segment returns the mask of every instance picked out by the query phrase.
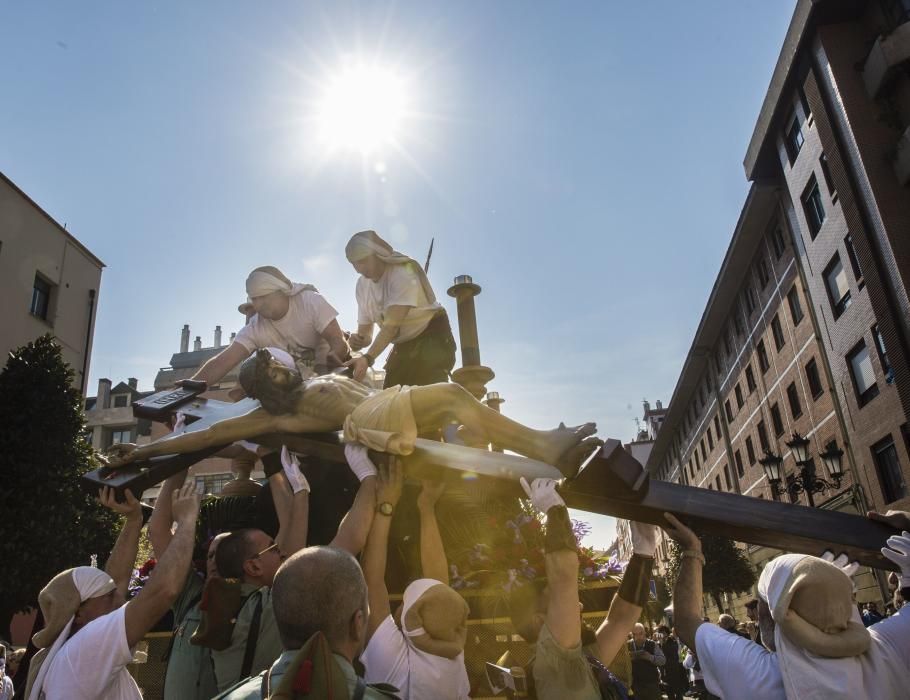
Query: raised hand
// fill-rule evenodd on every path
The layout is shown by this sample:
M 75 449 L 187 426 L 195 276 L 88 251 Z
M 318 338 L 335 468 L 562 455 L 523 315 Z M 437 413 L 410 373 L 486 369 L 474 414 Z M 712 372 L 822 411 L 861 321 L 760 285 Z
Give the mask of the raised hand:
M 389 503 L 394 506 L 397 504 L 401 496 L 403 485 L 403 469 L 400 460 L 394 456 L 390 456 L 388 463 L 388 468 L 380 470 L 376 493 L 376 504 Z
M 142 520 L 142 509 L 141 502 L 135 498 L 130 490 L 126 489 L 124 492 L 125 501 L 121 503 L 117 501 L 115 492 L 112 488 L 104 487 L 99 490 L 98 501 L 103 505 L 116 513 L 124 516 L 129 519 L 138 520 Z
M 534 507 L 539 511 L 546 514 L 549 509 L 556 506 L 565 506 L 565 502 L 557 491 L 558 480 L 547 478 L 535 478 L 530 485 L 524 477 L 520 477 L 520 482 L 521 485 Z
M 182 487 L 174 492 L 172 498 L 172 513 L 175 520 L 181 525 L 194 526 L 198 513 L 200 505 L 200 499 L 197 493 L 195 484 L 192 480 L 188 480 Z
M 654 525 L 634 521 L 630 521 L 630 531 L 633 553 L 642 556 L 649 557 L 653 557 L 656 551 L 658 534 L 658 527 Z
M 701 550 L 701 542 L 697 535 L 680 521 L 673 515 L 669 513 L 664 513 L 664 517 L 668 524 L 662 527 L 668 536 L 685 549 Z
M 886 543 L 887 546 L 881 549 L 882 554 L 900 568 L 900 575 L 899 584 L 901 588 L 910 587 L 910 532 L 904 530 L 901 535 L 896 535 L 889 537 Z
M 418 508 L 423 509 L 432 510 L 445 490 L 445 483 L 423 480 L 421 492 L 418 496 L 417 501 Z
M 852 577 L 860 566 L 858 561 L 850 561 L 848 556 L 844 553 L 842 553 L 836 557 L 831 550 L 827 550 L 822 554 L 821 559 L 830 563 L 842 570 L 848 577 Z

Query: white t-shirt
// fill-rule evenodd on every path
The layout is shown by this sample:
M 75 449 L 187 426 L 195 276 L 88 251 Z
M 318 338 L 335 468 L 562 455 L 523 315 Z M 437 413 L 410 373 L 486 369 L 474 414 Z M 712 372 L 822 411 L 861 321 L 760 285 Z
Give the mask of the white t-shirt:
M 454 659 L 448 659 L 412 649 L 390 614 L 374 632 L 360 658 L 365 670 L 364 679 L 367 683 L 388 683 L 399 689 L 402 700 L 421 700 L 432 697 L 436 700 L 462 700 L 469 697 L 470 685 L 465 666 L 463 653 Z
M 703 623 L 696 630 L 696 651 L 706 688 L 712 693 L 727 700 L 746 698 L 753 700 L 786 700 L 782 677 L 776 655 L 757 643 L 709 623 Z
M 274 320 L 264 319 L 257 313 L 237 334 L 235 340 L 252 353 L 259 348 L 276 347 L 286 350 L 294 359 L 298 367 L 308 368 L 320 374 L 325 372 L 327 354 L 330 346 L 322 337 L 322 332 L 337 317 L 337 311 L 317 292 L 306 290 L 290 297 L 288 311 L 282 319 Z
M 441 306 L 437 301 L 430 302 L 417 274 L 410 268 L 410 264 L 388 264 L 378 283 L 363 276 L 359 278 L 356 287 L 356 298 L 358 305 L 358 325 L 383 324 L 385 310 L 391 306 L 412 307 L 399 328 L 399 335 L 392 341 L 396 343 L 405 342 L 420 335 Z
M 135 681 L 126 669 L 133 656 L 127 642 L 125 623 L 125 605 L 112 612 L 92 621 L 67 640 L 53 658 L 43 685 L 45 700 L 141 700 L 141 694 Z

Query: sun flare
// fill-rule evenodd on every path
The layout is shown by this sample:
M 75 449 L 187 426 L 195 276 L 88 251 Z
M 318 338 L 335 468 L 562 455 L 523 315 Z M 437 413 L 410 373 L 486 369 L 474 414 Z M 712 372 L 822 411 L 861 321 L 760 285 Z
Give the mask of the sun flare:
M 407 95 L 403 78 L 389 69 L 378 66 L 359 65 L 345 69 L 336 75 L 328 82 L 317 112 L 320 139 L 328 147 L 334 149 L 343 148 L 367 153 L 396 140 L 407 105 Z

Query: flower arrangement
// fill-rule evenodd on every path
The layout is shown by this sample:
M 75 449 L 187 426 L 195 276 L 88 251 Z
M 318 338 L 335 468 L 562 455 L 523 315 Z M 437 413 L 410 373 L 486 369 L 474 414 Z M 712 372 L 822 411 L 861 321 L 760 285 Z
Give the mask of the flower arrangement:
M 477 588 L 502 588 L 505 592 L 545 575 L 545 526 L 543 517 L 534 512 L 527 502 L 522 501 L 516 513 L 510 514 L 499 509 L 485 514 L 486 521 L 483 528 L 485 542 L 478 542 L 456 553 L 450 566 L 450 585 L 457 590 Z M 615 552 L 608 558 L 581 544 L 582 539 L 590 533 L 590 525 L 580 521 L 573 521 L 573 528 L 579 556 L 579 582 L 600 581 L 623 573 L 625 564 L 617 559 Z
M 137 569 L 133 569 L 128 587 L 128 598 L 132 599 L 140 592 L 148 580 L 157 563 L 156 558 L 150 558 Z

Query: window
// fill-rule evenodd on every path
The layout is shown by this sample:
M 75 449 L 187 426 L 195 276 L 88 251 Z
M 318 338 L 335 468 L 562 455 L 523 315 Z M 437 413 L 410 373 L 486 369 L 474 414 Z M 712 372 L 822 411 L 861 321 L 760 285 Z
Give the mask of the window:
M 734 328 L 737 338 L 743 338 L 743 329 L 741 317 L 739 316 L 738 312 L 734 312 Z
M 697 469 L 701 467 L 701 462 L 699 454 L 698 449 L 696 448 L 693 453 L 695 459 L 696 467 Z
M 801 198 L 804 213 L 809 227 L 812 240 L 815 239 L 825 219 L 825 212 L 822 203 L 820 192 L 815 177 L 812 176 Z
M 833 182 L 829 166 L 827 155 L 823 152 L 819 161 L 825 183 L 829 193 L 832 202 L 836 202 L 838 197 L 836 188 Z
M 708 438 L 709 449 L 712 450 L 714 449 L 714 443 L 712 434 L 710 425 L 706 430 L 707 440 Z
M 784 141 L 789 160 L 791 165 L 794 163 L 804 142 L 804 139 L 798 114 L 794 113 L 787 123 L 786 131 L 784 137 Z
M 889 436 L 872 446 L 872 450 L 885 502 L 890 503 L 906 496 L 907 490 L 893 439 Z
M 785 243 L 782 231 L 780 227 L 775 227 L 771 236 L 772 247 L 774 251 L 775 259 L 779 260 L 785 251 Z
M 771 327 L 776 349 L 779 352 L 785 344 L 785 338 L 779 318 L 779 314 L 775 314 L 771 322 Z
M 719 440 L 721 439 L 721 433 L 719 417 L 719 413 L 716 413 L 714 417 L 714 428 Z
M 763 374 L 766 373 L 770 366 L 769 360 L 767 354 L 763 340 L 760 340 L 757 345 L 756 348 L 760 368 Z
M 225 474 L 209 474 L 196 476 L 196 491 L 200 494 L 210 494 L 217 495 L 221 494 L 225 485 L 233 478 L 231 473 Z
M 735 388 L 735 394 L 737 406 L 738 409 L 742 409 L 744 402 L 740 384 L 738 382 Z
M 799 293 L 795 284 L 788 293 L 787 297 L 793 324 L 794 327 L 798 325 L 804 316 L 799 297 Z
M 733 414 L 729 400 L 725 400 L 725 410 L 728 423 L 733 421 Z
M 882 370 L 885 376 L 886 383 L 891 384 L 894 380 L 894 373 L 888 357 L 883 338 L 880 332 L 879 328 L 877 324 L 872 326 L 872 334 L 875 341 Z
M 749 364 L 745 370 L 748 391 L 751 393 L 756 389 L 756 384 L 751 364 Z
M 731 337 L 729 329 L 725 329 L 724 334 L 724 346 L 726 353 L 728 356 L 732 355 L 733 351 L 731 343 Z
M 784 431 L 784 427 L 780 410 L 778 403 L 774 403 L 771 407 L 770 410 L 775 436 L 779 437 Z
M 721 486 L 720 475 L 717 475 L 716 478 L 715 483 L 716 489 L 717 491 L 721 491 Z
M 766 261 L 762 255 L 758 260 L 756 266 L 756 271 L 760 284 L 760 289 L 764 289 L 770 279 L 770 275 Z
M 834 257 L 825 269 L 823 274 L 829 299 L 835 319 L 839 317 L 843 312 L 851 303 L 851 296 L 846 273 L 842 265 L 838 253 Z
M 823 389 L 815 358 L 813 358 L 805 365 L 805 371 L 810 391 L 814 399 L 818 399 L 823 394 Z
M 755 465 L 756 457 L 752 440 L 750 435 L 745 441 L 747 452 L 747 454 L 750 466 Z
M 702 456 L 702 460 L 705 461 L 707 460 L 707 451 L 706 451 L 704 439 L 703 438 L 700 442 L 700 447 Z
M 877 396 L 879 392 L 869 352 L 864 341 L 860 341 L 848 355 L 847 360 L 857 397 L 859 405 L 863 406 Z
M 762 419 L 758 424 L 757 428 L 758 432 L 760 447 L 763 453 L 770 450 L 770 446 L 766 426 Z
M 111 435 L 111 444 L 115 444 L 128 443 L 132 442 L 132 429 L 128 427 L 123 428 L 117 428 L 112 430 Z
M 798 418 L 802 413 L 802 411 L 798 393 L 795 383 L 791 383 L 787 388 L 786 392 L 792 415 L 794 419 Z
M 743 295 L 744 300 L 747 312 L 747 315 L 751 315 L 755 309 L 756 303 L 755 293 L 751 285 L 747 285 L 744 290 Z
M 114 407 L 128 407 L 129 396 L 124 394 L 119 394 L 114 396 Z
M 744 469 L 741 455 L 738 449 L 734 454 L 734 459 L 738 476 L 741 478 L 744 476 Z
M 848 256 L 854 276 L 858 284 L 858 288 L 862 288 L 863 284 L 863 274 L 853 244 L 852 235 L 848 233 L 844 240 L 844 244 L 848 254 Z
M 732 485 L 729 466 L 728 464 L 725 464 L 723 470 L 724 476 L 724 480 L 727 490 L 730 491 L 732 490 Z
M 33 315 L 42 319 L 47 320 L 51 297 L 52 285 L 36 273 L 33 284 L 33 292 L 29 311 Z

